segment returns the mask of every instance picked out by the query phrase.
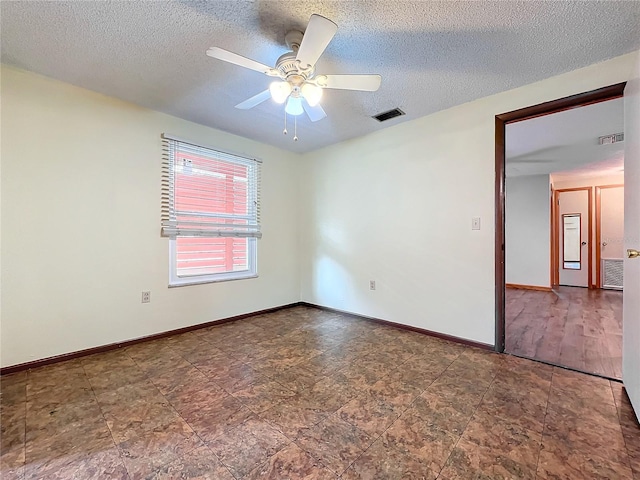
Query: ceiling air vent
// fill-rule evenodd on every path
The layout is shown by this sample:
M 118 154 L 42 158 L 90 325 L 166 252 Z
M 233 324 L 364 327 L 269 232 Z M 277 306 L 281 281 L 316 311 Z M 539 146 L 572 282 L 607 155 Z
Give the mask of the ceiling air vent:
M 405 115 L 405 112 L 404 112 L 398 108 L 394 108 L 394 109 L 375 115 L 371 118 L 374 118 L 380 122 L 383 122 L 396 117 L 400 116 Z
M 598 140 L 598 144 L 601 145 L 606 145 L 615 143 L 620 142 L 624 140 L 624 133 L 615 133 L 617 134 L 612 134 L 604 136 L 599 137 Z

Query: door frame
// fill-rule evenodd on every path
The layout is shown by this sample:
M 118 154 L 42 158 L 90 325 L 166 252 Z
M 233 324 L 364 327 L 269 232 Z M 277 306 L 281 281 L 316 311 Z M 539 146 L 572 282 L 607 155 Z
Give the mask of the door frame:
M 595 186 L 595 227 L 596 263 L 596 281 L 595 288 L 600 289 L 602 288 L 602 274 L 601 270 L 602 266 L 602 249 L 601 242 L 602 244 L 601 220 L 602 222 L 601 213 L 601 192 L 603 189 L 624 187 L 624 184 L 611 184 L 607 185 L 603 185 Z
M 557 288 L 559 285 L 559 256 L 558 245 L 555 241 L 558 234 L 558 223 L 556 220 L 558 213 L 558 204 L 556 198 L 555 190 L 552 184 L 550 184 L 550 256 L 551 254 L 550 263 L 550 283 L 551 289 Z
M 606 101 L 622 97 L 626 81 L 590 91 L 503 113 L 495 116 L 495 256 L 495 351 L 504 353 L 505 343 L 505 163 L 506 127 L 507 123 L 513 123 Z
M 561 192 L 581 191 L 586 190 L 588 193 L 588 206 L 587 213 L 588 217 L 587 226 L 588 233 L 587 252 L 588 258 L 586 264 L 588 269 L 587 274 L 587 288 L 591 289 L 595 288 L 593 282 L 593 199 L 592 186 L 586 187 L 579 187 L 560 189 L 554 190 L 553 198 L 554 208 L 551 215 L 551 220 L 555 228 L 551 228 L 554 233 L 551 251 L 555 254 L 551 259 L 552 268 L 554 268 L 552 285 L 556 286 L 559 285 L 560 267 L 559 255 L 560 251 L 560 228 L 559 197 Z

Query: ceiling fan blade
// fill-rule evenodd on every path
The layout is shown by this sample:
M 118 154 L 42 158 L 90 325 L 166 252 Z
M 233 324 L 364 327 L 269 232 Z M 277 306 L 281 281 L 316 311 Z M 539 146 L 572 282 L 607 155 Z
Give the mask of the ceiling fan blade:
M 271 98 L 270 90 L 268 89 L 246 100 L 235 106 L 235 108 L 242 109 L 246 110 L 252 108 L 265 101 Z
M 377 91 L 381 84 L 381 75 L 356 75 L 320 75 L 315 78 L 317 84 L 323 88 L 351 90 L 370 91 Z
M 212 47 L 207 50 L 206 54 L 211 57 L 240 66 L 266 74 L 272 71 L 272 68 L 268 66 L 234 53 L 218 47 Z
M 313 106 L 313 107 L 309 105 L 307 101 L 303 99 L 302 102 L 303 107 L 309 118 L 313 122 L 319 121 L 327 116 L 326 113 L 320 105 Z
M 295 59 L 300 61 L 303 66 L 307 65 L 314 66 L 334 36 L 337 30 L 337 25 L 330 20 L 317 14 L 311 16 Z

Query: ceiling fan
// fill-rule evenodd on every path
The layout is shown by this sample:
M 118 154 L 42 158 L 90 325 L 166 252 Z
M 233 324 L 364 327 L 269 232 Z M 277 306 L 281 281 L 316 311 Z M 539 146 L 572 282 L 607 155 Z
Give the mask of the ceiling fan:
M 305 112 L 313 123 L 327 116 L 319 103 L 324 89 L 335 89 L 369 91 L 376 91 L 381 85 L 381 75 L 333 75 L 317 74 L 315 70 L 316 63 L 336 33 L 338 25 L 323 16 L 312 14 L 305 32 L 293 31 L 286 34 L 285 41 L 290 50 L 279 57 L 274 68 L 218 47 L 212 47 L 207 52 L 208 56 L 260 72 L 268 76 L 280 79 L 271 83 L 268 89 L 236 105 L 237 109 L 249 109 L 271 98 L 278 103 L 285 104 L 285 113 L 296 117 Z

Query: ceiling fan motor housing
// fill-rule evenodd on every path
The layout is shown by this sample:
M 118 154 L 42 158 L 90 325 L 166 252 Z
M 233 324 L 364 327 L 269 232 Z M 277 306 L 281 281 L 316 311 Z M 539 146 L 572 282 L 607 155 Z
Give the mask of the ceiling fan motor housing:
M 315 72 L 315 67 L 305 68 L 296 58 L 296 53 L 292 50 L 291 52 L 287 52 L 279 57 L 276 63 L 275 69 L 280 73 L 281 77 L 293 84 L 291 85 L 302 84 L 306 80 L 312 78 Z M 300 77 L 300 80 L 296 77 Z
M 285 36 L 285 43 L 289 49 L 290 49 L 296 53 L 302 43 L 303 35 L 304 35 L 301 31 L 293 30 L 288 32 Z
M 302 65 L 300 61 L 296 59 L 299 48 L 303 38 L 303 33 L 296 30 L 288 32 L 285 36 L 285 42 L 287 46 L 291 51 L 285 53 L 278 58 L 275 68 L 280 74 L 282 78 L 290 82 L 293 87 L 300 87 L 307 79 L 311 79 L 315 72 L 315 65 Z

